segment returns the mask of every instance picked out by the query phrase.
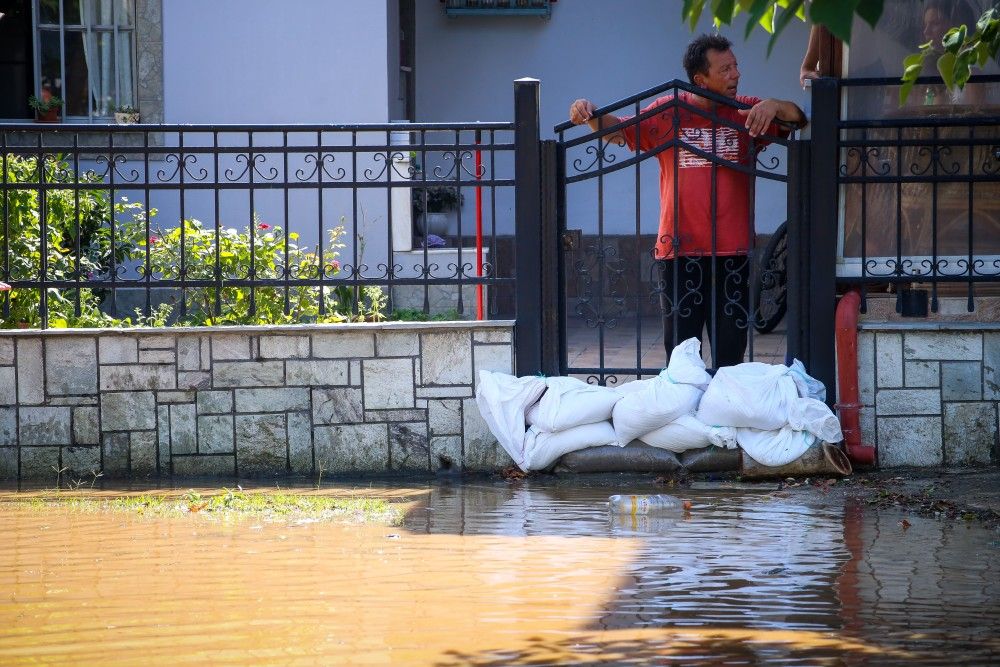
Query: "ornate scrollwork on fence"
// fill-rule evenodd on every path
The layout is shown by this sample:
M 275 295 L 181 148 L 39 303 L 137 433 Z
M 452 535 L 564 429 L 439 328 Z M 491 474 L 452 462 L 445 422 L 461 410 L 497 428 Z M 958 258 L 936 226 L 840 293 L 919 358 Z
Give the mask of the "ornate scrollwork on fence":
M 921 168 L 919 164 L 916 160 L 910 164 L 909 169 L 910 173 L 915 176 L 923 176 L 928 174 L 934 168 L 947 175 L 956 175 L 961 169 L 961 165 L 956 161 L 951 163 L 950 166 L 945 163 L 945 158 L 951 156 L 951 146 L 922 146 L 918 148 L 916 155 L 916 159 L 927 157 L 927 163 Z
M 198 164 L 198 156 L 194 154 L 184 154 L 182 158 L 180 153 L 169 153 L 164 157 L 164 161 L 169 164 L 173 162 L 174 168 L 168 175 L 164 169 L 157 170 L 156 177 L 159 182 L 167 183 L 174 182 L 175 177 L 179 175 L 186 176 L 191 180 L 197 182 L 203 181 L 208 177 L 209 173 L 205 168 L 199 166 L 197 172 L 191 171 L 192 167 Z
M 843 177 L 855 176 L 861 173 L 866 176 L 888 176 L 892 170 L 892 163 L 883 156 L 882 147 L 850 147 L 846 150 L 845 161 L 839 167 L 839 174 Z
M 584 166 L 584 158 L 575 158 L 572 163 L 574 169 L 579 173 L 585 173 L 591 171 L 597 165 L 610 165 L 615 163 L 617 159 L 617 155 L 613 152 L 609 153 L 607 150 L 608 146 L 615 145 L 620 147 L 624 147 L 624 142 L 614 142 L 607 145 L 599 139 L 597 144 L 588 145 L 583 154 L 594 157 Z

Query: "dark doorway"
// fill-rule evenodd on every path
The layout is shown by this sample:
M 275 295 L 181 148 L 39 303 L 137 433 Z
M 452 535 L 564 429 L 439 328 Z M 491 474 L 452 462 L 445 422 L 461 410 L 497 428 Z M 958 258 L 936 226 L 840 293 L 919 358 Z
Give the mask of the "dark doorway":
M 400 95 L 404 103 L 404 117 L 408 120 L 413 121 L 415 117 L 415 0 L 399 0 L 399 44 L 400 72 L 399 77 Z
M 3 93 L 0 97 L 0 118 L 13 119 L 26 119 L 33 117 L 27 103 L 29 96 L 34 93 L 34 77 L 32 35 L 32 21 L 31 4 L 29 0 L 0 0 L 0 89 Z

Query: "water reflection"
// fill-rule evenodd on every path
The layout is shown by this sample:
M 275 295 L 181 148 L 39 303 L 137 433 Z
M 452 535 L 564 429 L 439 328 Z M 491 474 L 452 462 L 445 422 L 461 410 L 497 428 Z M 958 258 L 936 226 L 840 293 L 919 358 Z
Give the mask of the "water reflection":
M 817 506 L 761 494 L 684 493 L 695 504 L 690 512 L 663 517 L 618 518 L 608 515 L 606 497 L 623 489 L 520 484 L 438 485 L 393 490 L 397 498 L 416 499 L 401 527 L 323 524 L 217 523 L 193 517 L 169 519 L 18 509 L 0 504 L 0 663 L 125 664 L 173 664 L 184 662 L 291 664 L 636 664 L 644 662 L 688 664 L 858 664 L 939 663 L 960 654 L 967 664 L 985 664 L 1000 651 L 999 552 L 995 535 L 975 526 L 910 517 L 910 528 L 901 527 L 899 513 L 878 514 L 862 506 Z

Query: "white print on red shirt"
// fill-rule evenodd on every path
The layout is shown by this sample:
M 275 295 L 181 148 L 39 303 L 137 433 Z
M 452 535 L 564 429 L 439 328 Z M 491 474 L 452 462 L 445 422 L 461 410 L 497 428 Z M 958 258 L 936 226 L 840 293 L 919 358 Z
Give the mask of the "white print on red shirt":
M 714 153 L 722 160 L 733 162 L 739 162 L 739 134 L 737 130 L 727 127 L 720 127 L 713 130 L 708 128 L 681 128 L 681 141 L 706 153 Z M 681 148 L 678 164 L 680 168 L 708 167 L 712 165 L 710 161 Z

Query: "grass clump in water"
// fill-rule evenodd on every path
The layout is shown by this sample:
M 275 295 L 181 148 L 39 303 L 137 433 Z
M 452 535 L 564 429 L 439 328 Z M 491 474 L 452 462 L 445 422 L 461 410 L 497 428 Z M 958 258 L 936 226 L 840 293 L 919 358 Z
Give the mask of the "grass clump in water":
M 369 497 L 339 497 L 319 495 L 305 495 L 277 491 L 259 492 L 224 489 L 218 493 L 200 493 L 192 490 L 179 497 L 162 494 L 142 494 L 107 498 L 79 496 L 34 497 L 15 502 L 24 503 L 35 509 L 57 506 L 80 511 L 100 511 L 129 513 L 142 515 L 163 516 L 194 514 L 224 518 L 238 518 L 243 517 L 277 521 L 302 519 L 355 521 L 393 524 L 401 523 L 402 514 L 398 508 L 384 499 Z

